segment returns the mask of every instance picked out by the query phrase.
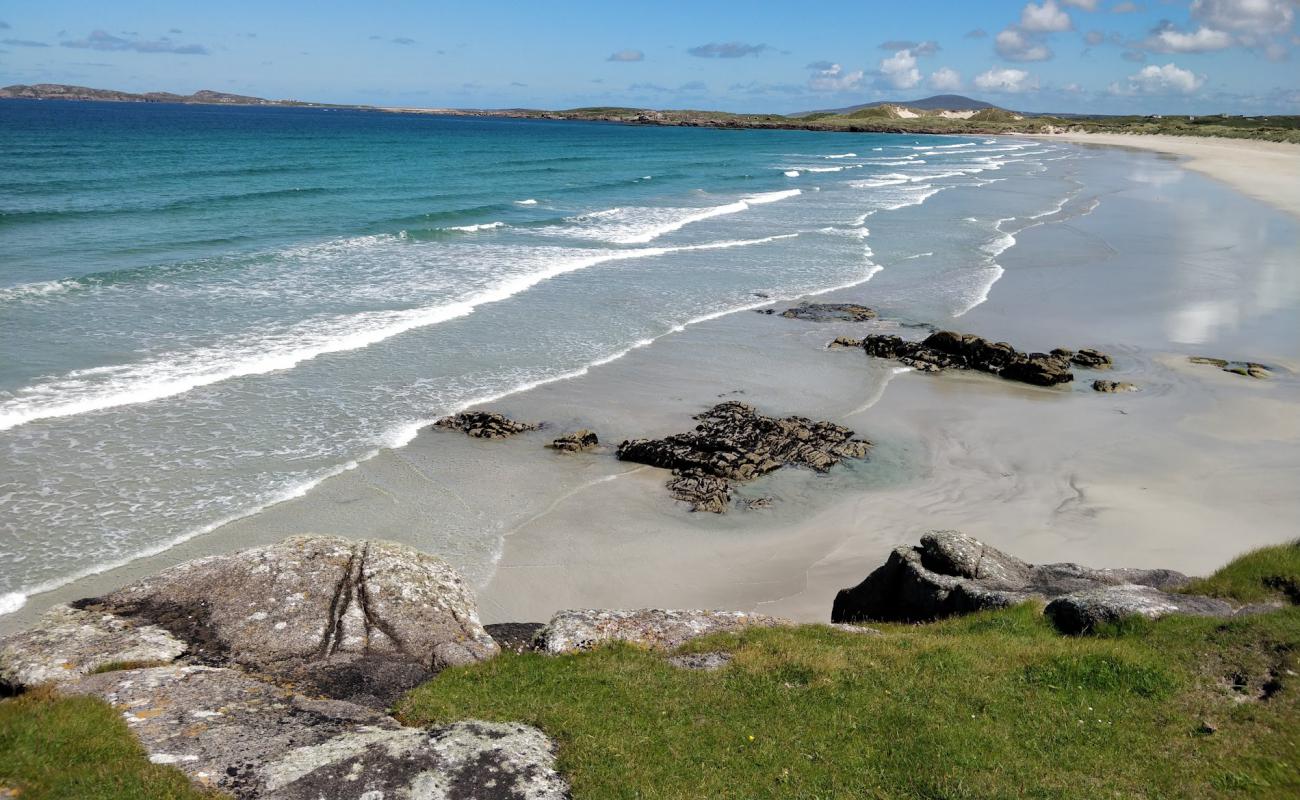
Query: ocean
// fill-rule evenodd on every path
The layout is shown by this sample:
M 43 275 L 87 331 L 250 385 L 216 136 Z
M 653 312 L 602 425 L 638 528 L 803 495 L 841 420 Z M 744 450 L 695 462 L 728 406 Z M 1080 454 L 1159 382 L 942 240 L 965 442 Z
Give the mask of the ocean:
M 869 283 L 869 304 L 899 319 L 941 322 L 957 318 L 986 301 L 1003 271 L 998 259 L 1025 227 L 1089 211 L 1097 202 L 1074 177 L 1088 154 L 1068 145 L 1026 139 L 642 127 L 590 123 L 388 114 L 345 110 L 5 101 L 0 104 L 0 445 L 0 615 L 19 609 L 29 596 L 169 547 L 306 490 L 387 448 L 400 447 L 432 420 L 465 407 L 585 373 L 702 321 L 768 304 Z M 959 213 L 926 214 L 927 202 L 941 194 Z

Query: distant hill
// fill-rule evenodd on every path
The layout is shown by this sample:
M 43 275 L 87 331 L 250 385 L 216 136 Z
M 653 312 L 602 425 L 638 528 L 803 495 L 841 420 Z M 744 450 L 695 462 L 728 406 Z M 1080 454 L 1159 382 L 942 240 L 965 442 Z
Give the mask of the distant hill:
M 61 84 L 14 85 L 0 88 L 0 99 L 83 100 L 95 101 L 238 105 L 279 105 L 288 104 L 299 105 L 298 101 L 280 101 L 208 90 L 200 90 L 189 95 L 182 95 L 166 92 L 134 93 Z
M 1000 108 L 992 104 L 959 95 L 946 94 L 933 96 L 913 101 L 884 100 L 834 109 L 826 109 L 796 113 L 788 116 L 801 117 L 813 114 L 850 114 L 864 110 L 883 106 L 900 107 L 916 110 L 931 111 L 945 110 L 954 111 L 975 111 Z

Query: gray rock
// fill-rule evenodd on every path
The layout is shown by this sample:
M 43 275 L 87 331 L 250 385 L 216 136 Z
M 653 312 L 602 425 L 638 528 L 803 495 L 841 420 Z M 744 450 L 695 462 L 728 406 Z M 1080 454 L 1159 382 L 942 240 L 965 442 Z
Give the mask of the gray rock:
M 1004 342 L 994 342 L 975 335 L 948 331 L 937 331 L 922 341 L 910 341 L 897 336 L 884 334 L 869 335 L 860 342 L 867 355 L 896 360 L 919 371 L 936 372 L 945 369 L 966 369 L 982 371 L 1010 380 L 1044 386 L 1052 386 L 1073 381 L 1070 357 L 1063 354 L 1072 352 L 1059 349 L 1050 354 L 1021 352 Z M 854 339 L 838 340 L 840 346 L 850 346 Z
M 458 574 L 441 559 L 396 543 L 321 536 L 296 536 L 273 545 L 187 562 L 83 605 L 88 608 L 107 611 L 160 626 L 188 643 L 199 660 L 214 664 L 235 663 L 297 681 L 311 682 L 323 694 L 383 705 L 442 668 L 482 660 L 497 655 L 498 647 L 480 624 L 473 596 Z
M 1092 349 L 1085 348 L 1077 351 L 1069 356 L 1069 361 L 1079 366 L 1090 369 L 1107 369 L 1113 366 L 1113 359 L 1108 355 L 1102 352 Z
M 706 474 L 696 469 L 674 470 L 673 477 L 666 485 L 674 499 L 690 504 L 692 511 L 722 514 L 729 509 L 731 498 L 731 486 L 727 479 Z
M 876 318 L 877 314 L 873 309 L 853 303 L 801 303 L 800 305 L 782 312 L 780 316 L 791 319 L 797 319 L 816 322 L 861 322 Z
M 154 763 L 174 765 L 198 784 L 223 790 L 241 799 L 314 800 L 323 797 L 340 800 L 478 798 L 565 798 L 568 790 L 554 769 L 552 744 L 538 730 L 524 725 L 469 721 L 427 730 L 401 727 L 395 720 L 366 708 L 335 700 L 312 700 L 232 670 L 197 666 L 175 666 L 101 674 L 71 684 L 66 691 L 99 697 L 118 708 Z
M 723 652 L 705 652 L 670 656 L 667 660 L 669 664 L 680 669 L 703 671 L 718 671 L 730 663 L 734 657 L 729 653 Z
M 1231 361 L 1223 359 L 1208 357 L 1195 356 L 1189 358 L 1190 363 L 1197 364 L 1215 366 L 1226 372 L 1259 379 L 1265 379 L 1270 377 L 1272 372 L 1266 365 L 1255 362 L 1243 361 Z
M 536 638 L 539 631 L 545 627 L 545 623 L 497 623 L 484 626 L 486 631 L 491 635 L 503 652 L 523 653 L 536 649 Z
M 64 605 L 57 605 L 44 613 L 35 627 L 0 640 L 0 685 L 21 688 L 44 684 L 64 684 L 111 664 L 169 663 L 186 652 L 187 645 L 160 627 L 121 618 L 111 614 L 77 609 Z
M 846 633 L 858 635 L 873 636 L 884 636 L 883 632 L 875 628 L 869 627 L 864 625 L 848 623 L 831 623 L 826 626 L 835 630 Z
M 599 440 L 597 434 L 587 429 L 581 429 L 574 432 L 564 434 L 552 441 L 547 447 L 564 452 L 580 452 L 592 449 L 599 445 Z
M 832 622 L 879 620 L 920 622 L 987 609 L 1003 608 L 1033 599 L 1046 600 L 1101 586 L 1139 584 L 1165 590 L 1176 588 L 1190 580 L 1183 574 L 1167 570 L 1094 569 L 1071 563 L 1032 565 L 956 531 L 936 531 L 923 536 L 919 547 L 898 547 L 890 555 L 887 562 L 854 588 L 839 591 L 832 610 Z
M 1129 382 L 1106 380 L 1099 379 L 1092 382 L 1092 390 L 1103 393 L 1112 393 L 1135 392 L 1139 391 L 1139 387 Z
M 1057 629 L 1065 633 L 1076 634 L 1091 632 L 1099 626 L 1133 616 L 1155 619 L 1172 614 L 1219 617 L 1233 616 L 1236 612 L 1232 605 L 1223 600 L 1195 595 L 1170 594 L 1150 586 L 1134 584 L 1123 584 L 1115 586 L 1104 586 L 1073 593 L 1057 598 L 1047 605 L 1045 613 Z
M 617 641 L 627 642 L 658 650 L 671 650 L 694 638 L 720 632 L 737 632 L 753 627 L 772 627 L 793 625 L 789 620 L 760 614 L 734 611 L 640 609 L 636 610 L 570 610 L 558 612 L 538 635 L 539 649 L 553 655 L 585 650 L 603 643 Z

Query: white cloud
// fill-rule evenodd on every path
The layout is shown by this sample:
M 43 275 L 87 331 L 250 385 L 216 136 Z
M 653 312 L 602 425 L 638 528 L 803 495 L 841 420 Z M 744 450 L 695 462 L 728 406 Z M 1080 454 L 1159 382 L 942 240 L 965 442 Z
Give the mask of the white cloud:
M 1016 93 L 1037 89 L 1038 85 L 1037 79 L 1024 70 L 1012 68 L 992 68 L 974 78 L 974 84 L 976 88 L 986 91 Z
M 883 79 L 888 85 L 898 89 L 907 89 L 916 86 L 921 80 L 921 72 L 916 68 L 917 60 L 911 51 L 905 49 L 898 52 L 880 62 L 880 72 Z
M 1009 27 L 998 34 L 995 39 L 995 51 L 1004 59 L 1011 61 L 1025 62 L 1042 61 L 1052 58 L 1053 54 L 1050 48 L 1035 36 L 1025 34 L 1015 27 Z
M 1041 6 L 1030 2 L 1022 9 L 1020 28 L 1030 32 L 1059 32 L 1072 30 L 1072 22 L 1068 14 L 1057 6 L 1056 0 L 1045 0 Z
M 1129 76 L 1127 85 L 1111 84 L 1110 91 L 1116 94 L 1154 94 L 1158 95 L 1177 94 L 1192 94 L 1204 85 L 1205 78 L 1185 69 L 1180 68 L 1171 62 L 1162 66 L 1148 65 L 1133 75 Z
M 638 62 L 644 60 L 644 52 L 634 49 L 626 49 L 611 54 L 606 60 L 612 62 Z
M 815 91 L 824 92 L 840 92 L 853 90 L 861 87 L 864 77 L 864 72 L 860 70 L 845 72 L 840 64 L 834 63 L 823 69 L 816 70 L 808 81 L 809 88 Z
M 1233 36 L 1223 31 L 1202 26 L 1194 32 L 1181 31 L 1170 25 L 1161 27 L 1153 31 L 1143 44 L 1146 49 L 1163 53 L 1195 53 L 1221 50 L 1231 47 L 1234 43 Z
M 1250 34 L 1269 34 L 1289 30 L 1294 20 L 1294 0 L 1194 0 L 1191 5 L 1191 16 L 1212 28 Z
M 931 89 L 942 91 L 955 91 L 962 89 L 962 79 L 960 73 L 948 67 L 942 67 L 931 74 L 928 82 Z
M 1076 7 L 1089 12 L 1097 11 L 1098 5 L 1098 0 L 1062 0 L 1064 5 Z

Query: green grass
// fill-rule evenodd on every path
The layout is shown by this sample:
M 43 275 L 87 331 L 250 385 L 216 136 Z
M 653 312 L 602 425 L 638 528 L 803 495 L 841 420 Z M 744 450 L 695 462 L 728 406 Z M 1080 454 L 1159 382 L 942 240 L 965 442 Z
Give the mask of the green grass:
M 572 780 L 576 800 L 587 798 L 1259 798 L 1300 796 L 1300 680 L 1289 674 L 1300 642 L 1300 608 L 1229 621 L 1183 618 L 1117 626 L 1096 637 L 1062 637 L 1049 628 L 1034 605 L 922 626 L 885 626 L 882 638 L 848 634 L 822 626 L 756 631 L 692 642 L 689 651 L 720 649 L 734 654 L 732 665 L 713 673 L 678 671 L 657 655 L 625 645 L 572 656 L 508 655 L 474 667 L 452 669 L 408 695 L 397 711 L 408 724 L 426 724 L 473 717 L 534 723 L 560 741 L 560 767 Z M 1269 700 L 1248 700 L 1267 686 L 1274 686 Z
M 1181 590 L 1187 593 L 1234 599 L 1246 603 L 1257 603 L 1278 601 L 1300 604 L 1300 539 L 1291 543 L 1263 548 L 1245 554 L 1206 578 L 1196 580 Z
M 117 711 L 102 701 L 87 697 L 61 697 L 42 689 L 0 702 L 0 797 L 5 797 L 5 789 L 25 800 L 214 800 L 222 795 L 197 790 L 181 772 L 171 767 L 151 764 Z

